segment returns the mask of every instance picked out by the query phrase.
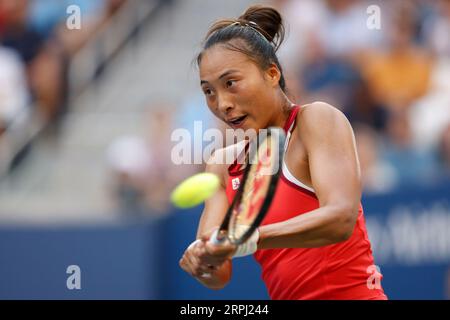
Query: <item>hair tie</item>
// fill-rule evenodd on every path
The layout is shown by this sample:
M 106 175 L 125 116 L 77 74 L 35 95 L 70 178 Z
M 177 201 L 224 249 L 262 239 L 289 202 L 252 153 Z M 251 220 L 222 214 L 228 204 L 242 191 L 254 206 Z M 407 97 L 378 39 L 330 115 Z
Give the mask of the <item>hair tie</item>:
M 259 28 L 259 26 L 256 22 L 252 21 L 250 21 L 247 23 L 257 28 Z
M 252 21 L 248 21 L 245 25 L 251 28 L 255 31 L 266 41 L 270 44 L 272 45 L 272 44 L 262 32 L 258 30 L 262 30 L 256 22 Z
M 270 45 L 274 46 L 274 44 L 268 40 L 266 36 L 260 31 L 258 30 L 260 29 L 262 30 L 256 22 L 252 21 L 250 21 L 243 23 L 240 21 L 235 21 L 224 28 L 230 28 L 237 25 L 241 27 L 248 27 L 252 29 L 256 32 Z M 219 30 L 215 31 L 218 32 Z

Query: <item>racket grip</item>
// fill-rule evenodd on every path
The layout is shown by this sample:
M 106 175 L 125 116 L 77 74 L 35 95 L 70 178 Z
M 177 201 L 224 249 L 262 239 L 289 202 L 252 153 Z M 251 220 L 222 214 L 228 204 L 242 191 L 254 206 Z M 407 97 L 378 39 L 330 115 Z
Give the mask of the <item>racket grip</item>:
M 212 233 L 208 242 L 213 245 L 219 245 L 223 243 L 225 239 L 225 237 L 220 238 L 218 237 L 219 233 L 219 228 Z

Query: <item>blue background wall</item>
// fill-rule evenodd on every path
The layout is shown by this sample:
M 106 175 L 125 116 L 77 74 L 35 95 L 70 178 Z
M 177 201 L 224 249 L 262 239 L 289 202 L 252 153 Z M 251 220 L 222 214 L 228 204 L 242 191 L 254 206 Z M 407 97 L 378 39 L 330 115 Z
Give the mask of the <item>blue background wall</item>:
M 450 268 L 450 186 L 448 182 L 431 188 L 427 187 L 406 189 L 391 194 L 366 197 L 363 201 L 369 235 L 373 247 L 376 265 L 380 266 L 384 278 L 382 282 L 384 288 L 390 299 L 448 299 L 447 287 L 450 283 L 447 279 Z
M 0 298 L 5 299 L 222 299 L 268 299 L 264 284 L 260 279 L 260 269 L 251 257 L 235 260 L 233 279 L 224 290 L 216 291 L 205 289 L 178 267 L 178 261 L 186 247 L 194 238 L 201 208 L 184 211 L 175 211 L 165 219 L 86 227 L 0 227 Z M 367 197 L 363 199 L 369 234 L 373 244 L 376 262 L 384 276 L 382 284 L 390 299 L 446 299 L 445 278 L 450 265 L 450 208 L 449 204 L 450 186 L 445 184 L 433 189 L 407 190 L 387 195 Z M 67 275 L 66 270 L 69 265 L 78 265 L 81 270 L 81 290 L 69 290 L 66 286 Z

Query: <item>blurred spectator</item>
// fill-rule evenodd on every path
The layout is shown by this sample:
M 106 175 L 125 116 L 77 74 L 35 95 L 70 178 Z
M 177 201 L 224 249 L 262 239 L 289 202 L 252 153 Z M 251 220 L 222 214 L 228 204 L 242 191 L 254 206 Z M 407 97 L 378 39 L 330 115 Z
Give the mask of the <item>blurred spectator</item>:
M 146 195 L 145 190 L 150 171 L 150 162 L 151 155 L 146 141 L 140 136 L 121 136 L 111 143 L 107 152 L 107 157 L 109 168 L 112 173 L 113 186 L 112 190 L 115 202 L 120 212 L 128 214 L 129 216 L 142 217 L 146 212 L 147 208 L 145 199 Z
M 295 46 L 287 47 L 287 49 L 296 50 L 294 57 L 297 58 L 297 63 L 293 63 L 291 59 L 288 60 L 288 69 L 287 73 L 295 71 L 296 77 L 298 77 L 297 83 L 302 88 L 297 90 L 303 93 L 301 98 L 303 101 L 324 100 L 337 106 L 343 108 L 349 104 L 352 97 L 353 88 L 358 79 L 358 74 L 351 64 L 339 57 L 329 56 L 317 32 L 318 24 L 311 22 L 311 24 L 305 23 L 295 23 L 293 32 L 303 32 L 301 41 L 294 41 L 300 37 L 294 33 L 290 35 L 291 41 L 286 43 L 303 43 L 304 47 Z M 302 19 L 297 19 L 292 15 L 304 13 L 302 11 L 294 11 L 308 8 L 314 8 L 314 12 L 319 16 L 324 16 L 325 7 L 306 1 L 292 2 L 283 3 L 291 13 L 286 16 L 294 22 Z M 292 71 L 294 65 L 297 69 Z
M 364 115 L 360 112 L 365 107 L 368 109 L 375 109 L 376 107 L 372 102 L 367 99 L 363 101 L 357 99 L 362 97 L 358 95 L 364 88 L 365 84 L 359 72 L 349 60 L 343 58 L 321 55 L 318 51 L 311 55 L 310 59 L 301 71 L 300 78 L 300 83 L 302 83 L 305 91 L 305 95 L 304 99 L 308 101 L 321 100 L 327 101 L 349 115 L 350 113 L 355 119 L 361 117 L 370 122 L 377 121 L 373 119 L 367 119 L 368 113 Z M 365 102 L 371 105 L 359 106 L 356 103 L 363 103 Z M 370 113 L 375 110 L 366 110 Z M 376 116 L 372 114 L 369 116 Z
M 56 119 L 64 111 L 67 91 L 67 67 L 68 59 L 76 52 L 101 28 L 105 26 L 107 21 L 119 10 L 126 0 L 100 0 L 96 1 L 80 0 L 66 1 L 44 0 L 0 0 L 0 43 L 15 50 L 19 53 L 27 67 L 28 76 L 32 97 L 37 103 L 41 116 L 45 119 L 51 121 Z M 80 8 L 81 20 L 81 29 L 69 30 L 66 25 L 66 19 L 70 16 L 66 11 L 69 5 L 75 5 Z
M 354 96 L 352 100 L 353 103 L 349 105 L 345 113 L 351 123 L 357 122 L 364 123 L 375 129 L 379 131 L 384 130 L 388 114 L 387 110 L 381 105 L 377 103 L 375 98 L 369 89 L 368 85 L 364 79 L 362 79 L 355 84 L 354 92 Z
M 412 103 L 410 110 L 410 118 L 413 137 L 416 148 L 425 150 L 436 149 L 443 131 L 450 122 L 450 83 L 449 79 L 450 71 L 450 55 L 447 59 L 441 59 L 435 63 L 432 74 L 430 89 L 425 96 Z
M 303 95 L 301 100 L 306 101 L 322 100 L 334 105 L 346 114 L 350 121 L 364 122 L 378 129 L 382 129 L 384 127 L 387 115 L 385 109 L 376 100 L 356 65 L 349 57 L 337 56 L 330 56 L 321 48 L 317 42 L 312 42 L 305 60 L 305 64 L 299 74 L 299 82 L 302 86 Z
M 411 8 L 407 6 L 402 5 L 395 11 L 392 24 L 390 26 L 390 46 L 385 52 L 375 51 L 368 54 L 361 65 L 363 74 L 368 81 L 369 87 L 378 102 L 390 110 L 398 110 L 408 108 L 414 100 L 424 95 L 428 89 L 432 63 L 427 54 L 419 47 L 414 44 L 415 30 L 415 25 L 414 16 Z
M 0 15 L 1 25 L 0 42 L 1 44 L 14 50 L 18 53 L 27 67 L 28 79 L 32 96 L 37 103 L 42 117 L 48 120 L 54 119 L 63 103 L 64 97 L 64 73 L 63 58 L 59 47 L 53 42 L 45 42 L 41 35 L 32 29 L 28 24 L 29 0 L 0 0 Z
M 369 3 L 349 0 L 341 0 L 317 1 L 303 0 L 301 1 L 274 1 L 275 5 L 284 13 L 288 31 L 288 36 L 286 42 L 280 49 L 280 57 L 287 67 L 287 77 L 289 89 L 304 102 L 318 100 L 327 101 L 344 111 L 351 121 L 357 121 L 366 123 L 380 129 L 384 126 L 386 115 L 384 109 L 377 102 L 369 90 L 358 69 L 355 59 L 359 54 L 377 45 L 383 37 L 383 32 L 370 30 L 366 26 L 367 15 L 366 10 Z M 297 78 L 291 76 L 294 71 Z
M 387 126 L 387 133 L 383 153 L 384 159 L 390 162 L 394 167 L 398 175 L 399 186 L 410 186 L 416 184 L 430 184 L 436 176 L 436 163 L 432 154 L 426 150 L 419 150 L 413 146 L 409 119 L 407 111 L 400 111 L 392 112 L 389 118 Z
M 426 20 L 424 24 L 423 33 L 423 37 L 425 41 L 425 44 L 433 54 L 443 57 L 445 56 L 450 57 L 450 36 L 449 38 L 450 30 L 450 0 L 439 0 L 434 11 L 434 15 L 429 15 Z
M 170 191 L 175 184 L 176 175 L 181 171 L 175 171 L 171 159 L 171 149 L 170 136 L 173 129 L 172 111 L 173 107 L 165 102 L 160 102 L 149 107 L 147 122 L 148 130 L 144 136 L 122 136 L 112 143 L 107 153 L 109 166 L 112 170 L 113 181 L 113 195 L 120 211 L 127 214 L 137 214 L 141 216 L 145 214 L 160 214 L 168 211 Z
M 394 168 L 387 162 L 381 159 L 379 147 L 379 138 L 376 131 L 364 124 L 357 123 L 353 125 L 354 129 L 357 148 L 361 171 L 362 181 L 364 191 L 371 193 L 376 193 L 387 192 L 393 190 L 398 182 L 398 177 Z
M 17 114 L 28 107 L 29 97 L 27 87 L 26 70 L 21 60 L 13 50 L 0 46 L 0 135 Z
M 322 100 L 332 104 L 338 108 L 345 112 L 356 108 L 355 102 L 356 92 L 361 85 L 361 78 L 357 69 L 348 61 L 341 58 L 328 56 L 324 55 L 317 51 L 310 56 L 300 74 L 300 81 L 306 93 L 306 97 L 304 97 L 307 101 Z
M 66 14 L 63 21 L 56 27 L 56 32 L 68 55 L 71 56 L 77 52 L 82 46 L 98 32 L 108 25 L 107 24 L 114 15 L 127 0 L 100 0 L 96 1 L 82 0 L 67 0 L 64 5 L 64 9 L 63 13 L 65 14 L 65 7 L 72 5 L 77 5 L 81 8 L 82 20 L 81 29 L 69 30 L 66 26 L 65 20 L 67 16 Z
M 297 70 L 303 66 L 306 52 L 307 54 L 309 39 L 317 36 L 317 31 L 321 24 L 325 19 L 327 11 L 326 6 L 323 1 L 311 0 L 294 1 L 288 0 L 275 0 L 272 4 L 279 9 L 285 20 L 286 32 L 286 38 L 278 53 L 282 65 L 285 66 L 285 73 L 289 74 L 293 70 Z
M 43 43 L 42 37 L 35 31 L 29 27 L 27 21 L 29 4 L 29 0 L 0 0 L 0 19 L 2 27 L 1 28 L 0 38 L 3 45 L 12 48 L 18 52 L 26 64 L 30 63 L 38 54 Z
M 150 170 L 146 187 L 146 195 L 148 206 L 155 212 L 159 213 L 166 212 L 169 208 L 169 196 L 174 186 L 183 178 L 183 173 L 187 177 L 191 171 L 190 165 L 176 166 L 172 163 L 171 154 L 172 146 L 171 138 L 171 134 L 174 129 L 174 114 L 176 114 L 175 107 L 170 103 L 162 101 L 150 106 L 147 118 L 148 129 L 146 138 L 152 153 Z
M 450 177 L 450 121 L 446 129 L 443 133 L 440 141 L 438 153 L 442 172 L 443 173 L 445 174 L 447 178 Z
M 352 56 L 368 49 L 373 49 L 383 41 L 384 34 L 384 30 L 372 30 L 367 27 L 367 23 L 368 15 L 366 11 L 368 6 L 376 4 L 383 7 L 382 2 L 378 1 L 339 0 L 325 0 L 327 8 L 327 15 L 324 21 L 321 21 L 321 26 L 319 35 L 326 50 L 331 56 L 340 55 Z
M 302 66 L 304 58 L 310 47 L 311 41 L 315 42 L 330 56 L 354 56 L 365 50 L 375 48 L 383 41 L 385 36 L 384 29 L 373 31 L 367 27 L 367 6 L 375 4 L 384 8 L 384 3 L 379 1 L 333 0 L 274 0 L 273 4 L 281 11 L 287 25 L 288 35 L 285 43 L 280 50 L 280 57 L 286 64 L 288 68 L 297 68 Z
M 13 50 L 0 46 L 0 173 L 6 172 L 10 167 L 10 162 L 12 157 L 9 137 L 4 134 L 13 121 L 23 118 L 24 113 L 29 112 L 28 105 L 29 98 L 27 88 L 27 84 L 25 68 L 20 58 Z

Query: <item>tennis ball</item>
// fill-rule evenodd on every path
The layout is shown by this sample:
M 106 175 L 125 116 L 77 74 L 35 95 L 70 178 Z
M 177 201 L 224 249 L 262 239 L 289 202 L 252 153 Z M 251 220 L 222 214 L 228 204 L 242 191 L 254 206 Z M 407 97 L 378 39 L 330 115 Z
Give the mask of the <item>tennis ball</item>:
M 211 173 L 199 173 L 188 178 L 180 183 L 174 190 L 171 195 L 171 201 L 176 207 L 183 208 L 188 208 L 196 206 L 203 202 L 212 196 L 217 190 L 220 184 L 220 180 L 215 174 Z

